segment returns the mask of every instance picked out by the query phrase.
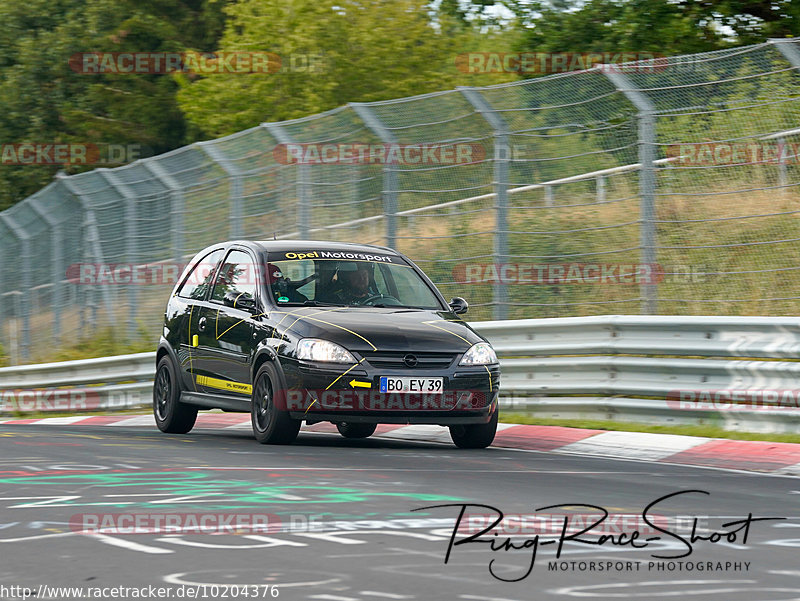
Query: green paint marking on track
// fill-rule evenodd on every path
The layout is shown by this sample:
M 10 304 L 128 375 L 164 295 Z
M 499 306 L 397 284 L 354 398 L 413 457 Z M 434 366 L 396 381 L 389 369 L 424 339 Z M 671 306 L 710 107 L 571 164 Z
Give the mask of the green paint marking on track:
M 78 499 L 62 502 L 59 506 L 77 506 L 98 505 L 123 507 L 140 506 L 152 506 L 156 500 L 159 507 L 170 507 L 178 505 L 187 509 L 195 505 L 209 509 L 241 509 L 268 504 L 285 504 L 342 503 L 363 502 L 380 498 L 399 498 L 417 501 L 449 501 L 458 499 L 442 495 L 399 492 L 375 492 L 345 487 L 302 485 L 267 485 L 262 482 L 239 480 L 212 479 L 208 473 L 195 471 L 187 472 L 164 472 L 122 474 L 104 473 L 54 476 L 21 476 L 0 479 L 0 483 L 15 486 L 37 484 L 63 485 L 67 484 L 116 489 L 125 487 L 142 488 L 159 495 L 151 501 L 123 498 L 119 504 L 112 502 L 85 503 Z M 210 497 L 220 497 L 219 502 L 175 503 L 165 502 L 164 493 L 178 497 L 200 496 L 206 500 Z

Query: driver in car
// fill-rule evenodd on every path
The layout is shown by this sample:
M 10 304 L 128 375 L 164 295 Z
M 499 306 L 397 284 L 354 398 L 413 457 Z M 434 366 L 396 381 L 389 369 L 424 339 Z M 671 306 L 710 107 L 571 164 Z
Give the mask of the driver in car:
M 351 268 L 347 270 L 339 270 L 337 277 L 343 286 L 338 295 L 339 301 L 343 304 L 360 304 L 365 300 L 376 294 L 376 292 L 370 289 L 370 278 L 369 271 L 370 265 L 366 263 L 356 264 L 350 263 Z

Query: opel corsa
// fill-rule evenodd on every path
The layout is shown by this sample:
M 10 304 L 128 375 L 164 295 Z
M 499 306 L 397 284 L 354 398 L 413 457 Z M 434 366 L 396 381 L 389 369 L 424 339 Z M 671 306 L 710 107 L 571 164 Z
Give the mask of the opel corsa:
M 199 408 L 249 412 L 255 437 L 260 443 L 287 444 L 296 439 L 301 423 L 332 422 L 346 438 L 365 438 L 374 433 L 378 424 L 437 424 L 448 426 L 454 443 L 461 448 L 483 448 L 492 443 L 497 427 L 499 364 L 492 346 L 459 317 L 469 307 L 463 298 L 445 299 L 423 272 L 404 255 L 386 247 L 306 241 L 234 241 L 212 245 L 197 254 L 185 269 L 167 303 L 163 332 L 158 347 L 152 408 L 160 431 L 183 434 L 193 429 Z

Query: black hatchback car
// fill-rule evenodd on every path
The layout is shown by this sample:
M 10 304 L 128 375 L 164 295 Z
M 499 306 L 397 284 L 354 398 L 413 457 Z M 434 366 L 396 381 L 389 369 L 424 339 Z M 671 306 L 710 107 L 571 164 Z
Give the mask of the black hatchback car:
M 185 269 L 168 302 L 162 336 L 158 348 L 153 404 L 156 422 L 162 432 L 187 433 L 194 426 L 198 409 L 250 412 L 255 437 L 261 443 L 286 444 L 296 439 L 301 423 L 332 422 L 346 438 L 370 437 L 379 423 L 446 425 L 457 447 L 482 448 L 492 443 L 497 427 L 499 364 L 492 346 L 457 316 L 467 311 L 465 299 L 455 298 L 448 304 L 430 280 L 406 257 L 386 247 L 310 241 L 234 241 L 212 245 L 197 254 Z

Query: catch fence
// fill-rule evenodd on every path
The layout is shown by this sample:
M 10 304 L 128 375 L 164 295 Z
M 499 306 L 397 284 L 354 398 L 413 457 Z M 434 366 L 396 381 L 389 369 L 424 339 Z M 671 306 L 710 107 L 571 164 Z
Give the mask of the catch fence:
M 615 65 L 486 87 L 469 87 L 383 102 L 356 103 L 298 120 L 264 124 L 220 139 L 195 144 L 117 168 L 57 177 L 49 186 L 0 214 L 0 343 L 13 363 L 42 360 L 58 345 L 112 326 L 121 337 L 157 339 L 165 302 L 180 266 L 197 250 L 218 240 L 287 238 L 350 241 L 387 245 L 408 254 L 430 275 L 446 296 L 465 296 L 471 304 L 470 320 L 632 313 L 652 314 L 789 315 L 796 313 L 800 291 L 798 146 L 800 142 L 800 39 L 782 39 L 752 46 Z

